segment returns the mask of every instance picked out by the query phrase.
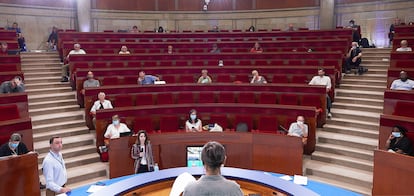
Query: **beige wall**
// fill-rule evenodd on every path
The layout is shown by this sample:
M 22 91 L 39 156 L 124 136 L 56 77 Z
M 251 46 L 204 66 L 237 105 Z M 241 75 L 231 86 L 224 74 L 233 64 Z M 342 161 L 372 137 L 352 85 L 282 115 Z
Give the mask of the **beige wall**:
M 258 29 L 272 29 L 274 28 L 285 29 L 288 23 L 292 23 L 298 27 L 307 27 L 311 29 L 319 29 L 319 7 L 310 7 L 306 8 L 288 9 L 252 11 L 220 12 L 143 12 L 122 11 L 91 10 L 92 31 L 96 31 L 126 29 L 130 29 L 133 25 L 137 25 L 141 30 L 151 30 L 160 25 L 170 30 L 190 30 L 199 29 L 208 30 L 214 25 L 218 25 L 222 29 L 247 29 L 250 25 L 254 25 Z M 350 19 L 355 19 L 362 28 L 362 35 L 378 46 L 386 46 L 388 42 L 387 35 L 389 26 L 395 17 L 401 17 L 405 22 L 414 21 L 414 4 L 412 1 L 400 0 L 384 0 L 373 2 L 337 5 L 335 9 L 336 23 L 338 26 L 347 24 Z M 0 4 L 0 26 L 4 27 L 16 21 L 22 29 L 29 49 L 44 49 L 44 45 L 52 26 L 56 25 L 60 28 L 65 29 L 73 29 L 75 16 L 73 9 L 28 6 L 4 4 Z

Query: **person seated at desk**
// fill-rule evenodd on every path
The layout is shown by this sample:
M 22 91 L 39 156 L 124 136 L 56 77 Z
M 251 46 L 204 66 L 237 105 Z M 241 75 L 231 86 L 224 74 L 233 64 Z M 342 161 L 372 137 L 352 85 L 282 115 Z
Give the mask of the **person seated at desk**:
M 19 76 L 15 76 L 12 80 L 3 82 L 0 86 L 0 93 L 6 94 L 9 93 L 16 93 L 25 92 L 25 87 L 23 81 L 22 83 L 22 78 Z
M 8 55 L 8 44 L 5 42 L 1 42 L 0 45 L 0 55 Z
M 412 50 L 412 48 L 410 47 L 408 47 L 408 41 L 406 40 L 402 40 L 400 43 L 400 47 L 395 50 L 398 52 L 411 52 Z
M 172 45 L 168 45 L 167 48 L 167 54 L 173 54 L 173 46 Z
M 86 79 L 83 83 L 83 88 L 80 93 L 84 95 L 85 91 L 85 88 L 90 87 L 99 87 L 100 85 L 100 84 L 99 80 L 94 79 L 94 75 L 92 71 L 88 71 L 87 76 L 87 81 Z
M 9 142 L 4 144 L 0 147 L 0 157 L 5 156 L 16 155 L 20 155 L 28 153 L 29 151 L 26 145 L 22 142 L 21 141 L 21 135 L 18 133 L 13 133 L 10 137 Z
M 400 74 L 400 79 L 397 79 L 393 81 L 390 87 L 391 90 L 412 90 L 414 87 L 414 81 L 409 79 L 408 80 L 408 76 L 407 72 L 403 71 L 401 71 Z
M 291 124 L 288 131 L 287 135 L 291 136 L 300 137 L 302 138 L 302 141 L 304 145 L 307 143 L 308 130 L 308 126 L 305 124 L 304 123 L 305 121 L 303 116 L 298 116 L 296 122 L 292 123 Z
M 130 29 L 130 33 L 140 33 L 140 31 L 139 31 L 137 26 L 133 26 L 132 29 L 131 31 Z
M 98 100 L 94 102 L 93 106 L 91 108 L 90 113 L 93 117 L 93 123 L 94 127 L 96 123 L 96 111 L 102 109 L 112 109 L 113 107 L 110 100 L 106 100 L 105 97 L 106 96 L 104 92 L 99 92 L 98 95 Z
M 127 46 L 123 45 L 120 50 L 119 53 L 120 54 L 131 54 L 130 51 L 129 52 Z
M 120 119 L 118 115 L 114 115 L 112 118 L 112 124 L 109 124 L 106 131 L 104 135 L 105 138 L 109 139 L 113 139 L 120 138 L 120 134 L 123 133 L 131 132 L 129 128 L 126 125 L 126 124 L 120 122 Z
M 201 75 L 198 80 L 197 83 L 204 84 L 208 83 L 212 83 L 212 80 L 210 76 L 208 76 L 208 71 L 205 69 L 204 68 L 201 72 Z
M 139 74 L 138 80 L 138 84 L 143 85 L 153 84 L 156 82 L 154 81 L 159 81 L 159 78 L 155 76 L 150 75 L 146 75 L 144 71 L 140 71 Z
M 220 168 L 225 164 L 226 158 L 226 152 L 224 147 L 219 142 L 211 141 L 204 145 L 201 154 L 201 158 L 205 171 L 205 175 L 201 176 L 197 181 L 190 183 L 184 188 L 183 196 L 194 196 L 215 195 L 238 196 L 242 196 L 244 195 L 240 187 L 236 182 L 229 180 L 225 179 L 221 174 Z
M 331 110 L 331 108 L 332 104 L 331 99 L 328 93 L 331 91 L 331 86 L 332 86 L 330 77 L 325 75 L 325 71 L 323 68 L 319 68 L 318 71 L 318 75 L 313 77 L 311 81 L 310 80 L 309 85 L 321 85 L 326 86 L 326 93 L 327 103 L 327 113 L 328 111 L 327 117 L 330 118 L 332 117 Z
M 253 70 L 252 73 L 253 77 L 251 81 L 249 82 L 252 84 L 265 84 L 267 83 L 266 79 L 262 76 L 260 76 L 257 70 Z
M 252 27 L 251 25 L 247 31 L 250 32 L 255 32 L 255 28 L 252 24 Z
M 139 173 L 143 173 L 148 172 L 153 170 L 154 162 L 151 144 L 149 140 L 147 132 L 144 130 L 140 130 L 137 135 L 137 138 L 131 149 L 131 158 L 135 160 L 134 165 L 134 170 L 136 174 Z
M 401 153 L 399 154 L 413 155 L 413 148 L 412 144 L 410 140 L 406 135 L 407 131 L 404 127 L 397 125 L 392 128 L 392 131 L 389 137 L 386 142 L 385 146 L 388 150 L 390 152 Z
M 202 132 L 202 124 L 201 120 L 197 118 L 197 113 L 195 109 L 191 109 L 189 113 L 189 118 L 186 122 L 186 132 Z
M 69 52 L 65 59 L 66 61 L 69 60 L 70 56 L 70 55 L 77 54 L 86 54 L 85 50 L 81 49 L 81 45 L 77 43 L 75 43 L 73 47 L 75 48 Z M 62 78 L 61 82 L 68 82 L 69 80 L 69 64 L 65 64 L 63 65 L 62 66 Z
M 221 53 L 221 51 L 217 44 L 213 44 L 212 49 L 211 48 L 210 53 L 212 53 L 216 54 Z
M 250 49 L 250 53 L 262 53 L 263 51 L 263 50 L 258 42 L 255 42 L 254 47 Z

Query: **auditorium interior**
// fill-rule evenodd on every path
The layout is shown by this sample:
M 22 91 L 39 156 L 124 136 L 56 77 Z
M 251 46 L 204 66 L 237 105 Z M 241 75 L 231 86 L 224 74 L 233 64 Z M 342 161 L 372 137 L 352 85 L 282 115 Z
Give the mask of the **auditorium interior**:
M 414 85 L 404 91 L 391 88 L 405 74 L 414 81 L 414 51 L 399 52 L 404 39 L 410 47 L 414 47 L 414 0 L 126 0 L 0 0 L 0 43 L 8 47 L 0 55 L 0 83 L 7 83 L 19 75 L 26 91 L 13 93 L 0 92 L 0 145 L 8 145 L 12 133 L 18 133 L 31 153 L 0 158 L 0 195 L 46 195 L 46 190 L 38 185 L 47 185 L 41 166 L 50 149 L 49 139 L 54 136 L 62 137 L 63 144 L 62 153 L 67 173 L 66 186 L 72 190 L 68 195 L 169 195 L 175 179 L 180 173 L 187 172 L 198 178 L 205 172 L 199 162 L 192 162 L 193 154 L 209 141 L 218 141 L 225 147 L 227 156 L 221 175 L 237 182 L 245 195 L 414 195 L 414 144 Z M 140 130 L 147 130 L 157 170 L 142 174 L 134 174 L 134 161 L 131 157 L 131 149 Z M 105 139 L 106 128 L 112 124 L 114 114 L 131 130 L 131 134 L 124 134 L 114 139 Z M 303 116 L 308 131 L 303 138 L 291 136 L 289 128 L 297 122 L 297 116 Z M 191 119 L 188 112 L 195 109 L 202 124 L 201 132 L 186 132 L 186 121 Z M 411 155 L 390 147 L 390 140 L 403 136 L 411 145 Z M 101 91 L 114 108 L 92 111 Z M 322 68 L 330 85 L 311 84 Z M 141 71 L 158 80 L 146 86 L 139 76 Z M 91 71 L 99 86 L 83 87 Z M 357 42 L 361 56 L 353 58 L 352 42 Z M 69 54 L 77 43 L 86 54 Z M 306 185 L 298 185 L 295 181 L 303 175 L 308 179 Z M 405 127 L 400 136 L 394 136 L 394 126 Z M 202 70 L 210 77 L 211 83 L 203 83 Z M 99 185 L 96 193 L 89 192 L 92 185 Z M 122 54 L 121 48 L 125 46 L 130 54 Z M 256 82 L 256 73 L 266 81 Z

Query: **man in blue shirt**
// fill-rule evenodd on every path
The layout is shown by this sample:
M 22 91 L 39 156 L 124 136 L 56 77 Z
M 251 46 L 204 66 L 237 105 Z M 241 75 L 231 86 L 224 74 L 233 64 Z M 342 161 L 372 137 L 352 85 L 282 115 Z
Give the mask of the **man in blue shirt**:
M 154 81 L 159 81 L 159 78 L 155 76 L 150 75 L 146 75 L 144 71 L 140 71 L 139 74 L 138 80 L 138 84 L 143 85 L 153 84 L 156 82 Z
M 72 189 L 65 187 L 67 180 L 67 174 L 64 160 L 63 159 L 61 151 L 62 149 L 62 138 L 54 136 L 49 140 L 50 146 L 50 150 L 44 159 L 42 166 L 43 170 L 43 174 L 46 180 L 46 196 L 53 195 L 70 192 Z

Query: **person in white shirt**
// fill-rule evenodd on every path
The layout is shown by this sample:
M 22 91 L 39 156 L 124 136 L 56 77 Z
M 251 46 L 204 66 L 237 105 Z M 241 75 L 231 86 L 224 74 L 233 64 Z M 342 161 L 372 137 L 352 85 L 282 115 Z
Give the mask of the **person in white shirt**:
M 407 40 L 402 40 L 400 43 L 400 47 L 395 50 L 398 52 L 411 52 L 412 50 L 412 48 L 410 47 L 408 47 L 408 43 Z
M 121 54 L 130 54 L 130 50 L 129 52 L 127 46 L 123 45 L 121 48 L 120 52 L 118 53 Z
M 249 82 L 253 84 L 253 83 L 256 84 L 265 84 L 267 83 L 266 79 L 262 76 L 260 76 L 257 70 L 253 70 L 252 72 L 252 76 L 253 76 L 251 81 Z
M 189 118 L 186 122 L 186 132 L 202 132 L 202 124 L 201 120 L 197 118 L 197 114 L 196 110 L 192 109 L 189 113 Z
M 49 140 L 50 146 L 50 151 L 45 157 L 42 164 L 43 174 L 45 178 L 46 182 L 46 196 L 56 195 L 57 194 L 66 193 L 71 191 L 71 189 L 66 187 L 67 179 L 67 173 L 64 160 L 63 159 L 61 151 L 63 146 L 62 143 L 62 138 L 55 136 Z
M 80 44 L 76 43 L 75 45 L 74 43 L 74 49 L 70 51 L 68 55 L 66 56 L 66 60 L 68 60 L 70 56 L 70 55 L 77 54 L 86 54 L 86 52 L 82 49 L 81 48 Z M 68 81 L 69 73 L 69 64 L 66 64 L 62 66 L 62 78 L 61 82 L 66 82 Z
M 113 107 L 111 103 L 111 101 L 105 99 L 105 95 L 106 96 L 104 92 L 99 92 L 98 95 L 98 100 L 94 102 L 93 106 L 91 108 L 90 113 L 93 117 L 93 123 L 95 127 L 96 119 L 96 111 L 102 109 L 112 109 Z
M 291 124 L 289 128 L 287 136 L 288 135 L 290 136 L 301 137 L 302 139 L 303 144 L 306 144 L 307 142 L 308 130 L 308 126 L 305 124 L 304 123 L 305 121 L 303 116 L 298 116 L 296 122 L 292 123 Z
M 326 86 L 326 88 L 327 96 L 326 94 L 327 100 L 327 106 L 328 118 L 330 118 L 332 117 L 331 110 L 331 100 L 328 94 L 331 90 L 331 81 L 330 77 L 325 75 L 325 72 L 323 68 L 320 68 L 318 71 L 318 76 L 314 76 L 310 82 L 309 81 L 309 85 L 321 85 Z
M 122 133 L 131 132 L 129 128 L 124 123 L 120 123 L 120 119 L 118 115 L 114 115 L 112 118 L 112 124 L 109 124 L 106 131 L 104 135 L 105 138 L 109 139 L 113 139 L 120 138 L 120 133 Z
M 414 87 L 414 81 L 409 79 L 408 80 L 408 76 L 407 72 L 403 71 L 401 71 L 400 74 L 400 79 L 397 79 L 392 82 L 390 89 L 393 90 L 412 90 Z

